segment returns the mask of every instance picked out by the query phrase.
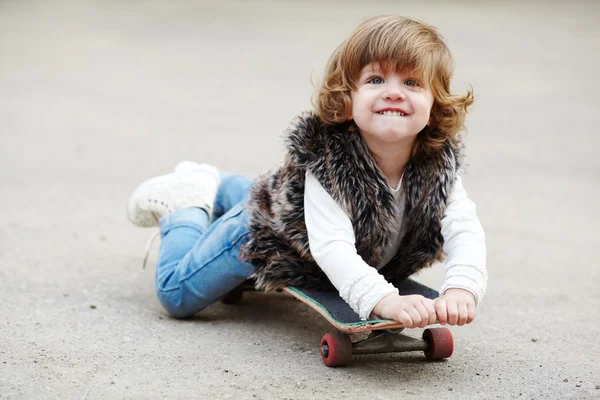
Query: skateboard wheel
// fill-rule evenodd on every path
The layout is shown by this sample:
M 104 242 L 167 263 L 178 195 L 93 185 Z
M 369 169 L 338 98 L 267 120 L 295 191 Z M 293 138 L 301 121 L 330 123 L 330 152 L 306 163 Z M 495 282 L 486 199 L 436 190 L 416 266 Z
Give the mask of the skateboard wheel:
M 423 352 L 428 360 L 438 360 L 447 358 L 452 355 L 454 348 L 454 343 L 451 331 L 447 328 L 432 328 L 424 330 L 422 337 L 428 344 L 428 349 Z
M 244 289 L 244 284 L 241 284 L 226 294 L 221 300 L 221 304 L 231 305 L 240 303 L 243 297 Z
M 345 366 L 352 362 L 352 342 L 349 335 L 338 332 L 333 333 L 328 333 L 324 335 L 321 341 L 321 353 L 322 359 L 325 365 L 331 367 Z

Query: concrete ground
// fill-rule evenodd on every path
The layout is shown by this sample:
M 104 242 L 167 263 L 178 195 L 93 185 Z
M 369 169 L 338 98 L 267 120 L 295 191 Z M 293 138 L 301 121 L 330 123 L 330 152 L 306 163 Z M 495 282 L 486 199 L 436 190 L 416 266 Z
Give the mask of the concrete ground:
M 600 8 L 598 2 L 480 2 L 322 1 L 199 2 L 185 1 L 4 1 L 0 2 L 0 193 L 0 398 L 94 398 L 377 399 L 422 398 L 433 399 L 600 398 L 600 274 L 598 269 L 600 172 L 599 100 L 600 78 Z M 216 164 L 223 169 L 255 176 L 276 165 L 282 156 L 281 133 L 295 114 L 310 106 L 310 96 L 330 53 L 358 22 L 367 16 L 388 13 L 410 15 L 439 27 L 456 56 L 455 91 L 473 85 L 477 100 L 468 122 L 469 170 L 463 180 L 487 232 L 489 289 L 473 325 L 454 329 L 456 352 L 448 361 L 427 363 L 421 354 L 359 357 L 350 368 L 329 369 L 321 363 L 317 344 L 330 325 L 302 304 L 282 294 L 251 293 L 240 306 L 215 305 L 186 322 L 169 318 L 154 297 L 153 268 L 141 269 L 145 241 L 153 231 L 135 228 L 125 219 L 125 203 L 133 187 L 146 178 L 169 171 L 178 160 L 189 159 Z M 444 276 L 441 265 L 418 278 L 438 288 Z

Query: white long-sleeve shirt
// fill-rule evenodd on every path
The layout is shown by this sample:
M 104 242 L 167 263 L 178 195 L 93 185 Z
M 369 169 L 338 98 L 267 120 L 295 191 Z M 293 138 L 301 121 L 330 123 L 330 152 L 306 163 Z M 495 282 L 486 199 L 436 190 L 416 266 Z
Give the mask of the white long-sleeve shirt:
M 313 174 L 307 171 L 304 197 L 305 217 L 311 253 L 316 262 L 339 292 L 341 296 L 363 320 L 368 319 L 375 305 L 385 296 L 398 290 L 378 272 L 397 252 L 402 231 L 402 223 L 405 200 L 401 180 L 396 189 L 392 189 L 399 211 L 390 247 L 386 249 L 384 259 L 381 265 L 369 266 L 357 253 L 353 228 L 349 217 L 322 186 Z M 448 199 L 444 216 L 441 222 L 441 231 L 444 238 L 443 250 L 447 254 L 445 280 L 440 291 L 442 295 L 448 288 L 462 288 L 474 294 L 476 303 L 481 301 L 485 292 L 487 281 L 485 235 L 482 227 L 477 217 L 475 204 L 468 198 L 459 176 Z

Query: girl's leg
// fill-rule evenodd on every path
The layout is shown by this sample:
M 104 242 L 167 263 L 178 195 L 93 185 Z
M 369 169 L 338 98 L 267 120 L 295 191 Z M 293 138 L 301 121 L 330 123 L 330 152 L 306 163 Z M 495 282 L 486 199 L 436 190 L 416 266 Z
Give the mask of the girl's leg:
M 247 217 L 244 211 L 245 202 L 239 202 L 207 228 L 208 216 L 204 210 L 193 208 L 178 210 L 160 219 L 161 235 L 162 239 L 156 275 L 156 287 L 157 295 L 162 305 L 174 317 L 188 317 L 217 301 L 234 288 L 246 280 L 253 271 L 252 264 L 239 260 L 240 247 L 247 241 Z
M 246 198 L 248 190 L 253 182 L 251 179 L 238 175 L 225 172 L 220 172 L 220 182 L 214 203 L 214 208 L 212 214 L 212 219 L 215 220 L 219 217 L 224 214 L 241 201 Z M 187 174 L 207 168 L 204 165 L 189 161 L 182 161 L 175 168 L 175 172 Z
M 185 317 L 190 316 L 216 301 L 245 280 L 253 271 L 253 265 L 239 260 L 240 247 L 247 241 L 247 218 L 244 212 L 244 200 L 233 206 L 233 202 L 245 196 L 250 181 L 242 177 L 226 176 L 223 188 L 219 187 L 220 175 L 214 167 L 185 162 L 177 166 L 174 173 L 151 179 L 136 188 L 129 200 L 128 217 L 135 225 L 144 226 L 159 225 L 162 239 L 156 274 L 156 289 L 159 300 L 168 312 L 175 317 Z M 208 227 L 210 215 L 219 192 L 219 206 L 225 214 Z
M 253 182 L 254 181 L 243 176 L 224 172 L 220 173 L 221 183 L 217 193 L 213 211 L 213 219 L 216 219 L 227 212 L 236 205 L 247 197 L 248 190 Z

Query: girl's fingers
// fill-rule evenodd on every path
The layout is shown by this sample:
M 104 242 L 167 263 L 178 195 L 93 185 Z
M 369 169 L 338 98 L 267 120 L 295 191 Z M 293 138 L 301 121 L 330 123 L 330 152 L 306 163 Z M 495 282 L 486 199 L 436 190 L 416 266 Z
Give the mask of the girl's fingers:
M 456 325 L 458 321 L 458 310 L 457 303 L 455 302 L 449 302 L 447 303 L 448 323 L 450 325 Z
M 425 327 L 428 323 L 429 319 L 429 315 L 428 311 L 425 306 L 422 302 L 419 302 L 414 305 L 415 310 L 418 312 L 421 318 L 420 322 L 418 325 L 419 329 Z
M 431 325 L 435 323 L 437 319 L 435 308 L 435 304 L 433 300 L 426 299 L 423 303 L 428 313 L 429 318 L 428 319 L 427 325 Z
M 397 320 L 404 325 L 404 326 L 408 328 L 412 327 L 413 321 L 409 313 L 408 313 L 404 310 L 403 310 L 398 314 L 398 318 Z
M 475 319 L 476 309 L 475 305 L 472 303 L 468 303 L 467 308 L 468 306 L 468 315 L 467 322 L 465 323 L 469 324 Z
M 468 316 L 468 307 L 466 303 L 462 303 L 458 305 L 458 316 L 457 325 L 459 326 L 463 326 L 467 322 Z
M 412 320 L 412 325 L 408 327 L 412 328 L 417 327 L 420 325 L 421 321 L 421 315 L 419 311 L 413 306 L 414 307 L 409 307 L 406 311 L 410 316 Z
M 438 299 L 435 303 L 435 310 L 437 317 L 438 322 L 442 325 L 446 325 L 448 321 L 447 320 L 447 308 L 446 301 L 442 299 Z

